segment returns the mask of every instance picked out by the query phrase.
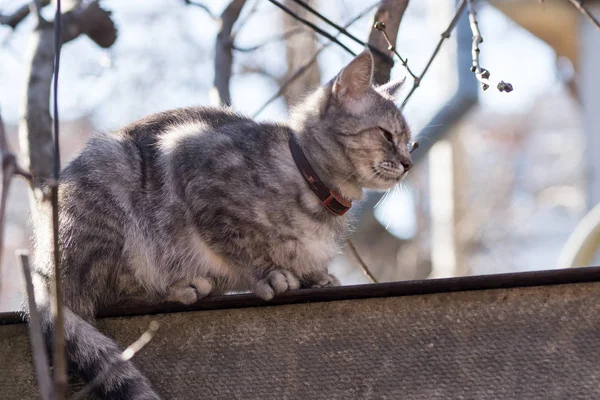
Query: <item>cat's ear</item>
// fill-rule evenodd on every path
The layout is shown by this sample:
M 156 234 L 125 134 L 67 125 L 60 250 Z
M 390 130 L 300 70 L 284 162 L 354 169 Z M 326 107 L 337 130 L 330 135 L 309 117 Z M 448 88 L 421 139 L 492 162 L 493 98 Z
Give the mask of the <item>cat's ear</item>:
M 350 101 L 358 100 L 368 89 L 372 87 L 373 71 L 373 58 L 369 50 L 365 50 L 357 56 L 340 72 L 333 85 L 332 92 L 333 96 L 342 103 Z
M 385 94 L 392 98 L 395 98 L 397 93 L 403 86 L 406 80 L 406 77 L 401 78 L 403 79 L 399 79 L 391 81 L 381 86 L 377 87 L 377 91 L 378 91 L 383 94 Z

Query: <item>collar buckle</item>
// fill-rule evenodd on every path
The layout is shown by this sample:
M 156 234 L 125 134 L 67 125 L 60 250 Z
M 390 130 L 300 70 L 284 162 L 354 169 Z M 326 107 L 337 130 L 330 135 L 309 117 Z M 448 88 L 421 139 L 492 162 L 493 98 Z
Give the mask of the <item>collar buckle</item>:
M 349 203 L 335 192 L 331 191 L 328 197 L 322 201 L 323 206 L 333 213 L 340 216 L 344 215 L 351 207 L 351 203 Z

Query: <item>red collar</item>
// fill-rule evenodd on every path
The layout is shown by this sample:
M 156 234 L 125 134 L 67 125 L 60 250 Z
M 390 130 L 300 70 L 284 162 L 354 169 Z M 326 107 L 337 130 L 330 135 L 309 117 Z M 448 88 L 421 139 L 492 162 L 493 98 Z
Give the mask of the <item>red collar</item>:
M 323 206 L 335 215 L 342 216 L 351 208 L 352 203 L 344 198 L 339 194 L 334 191 L 329 189 L 320 179 L 310 164 L 299 145 L 294 135 L 292 134 L 289 140 L 289 147 L 295 163 L 310 188 L 319 198 Z

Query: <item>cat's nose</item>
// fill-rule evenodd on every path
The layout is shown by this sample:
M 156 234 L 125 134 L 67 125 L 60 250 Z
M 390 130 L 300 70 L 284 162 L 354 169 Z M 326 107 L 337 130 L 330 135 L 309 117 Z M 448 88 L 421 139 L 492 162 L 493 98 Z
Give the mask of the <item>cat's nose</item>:
M 404 168 L 404 172 L 406 172 L 412 168 L 413 164 L 412 165 L 412 160 L 409 158 L 405 159 L 403 159 L 402 158 L 401 163 Z

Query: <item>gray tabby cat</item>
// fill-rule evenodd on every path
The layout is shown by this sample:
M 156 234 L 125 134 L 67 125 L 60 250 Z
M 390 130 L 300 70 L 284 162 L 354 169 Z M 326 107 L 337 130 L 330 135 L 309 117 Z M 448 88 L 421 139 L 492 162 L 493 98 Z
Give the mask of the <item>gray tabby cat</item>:
M 94 328 L 91 321 L 97 309 L 130 299 L 152 302 L 176 301 L 189 304 L 209 295 L 248 290 L 267 300 L 292 288 L 337 286 L 340 282 L 325 269 L 343 245 L 349 218 L 329 211 L 309 186 L 292 157 L 288 141 L 293 136 L 319 178 L 343 200 L 361 200 L 363 188 L 387 189 L 399 183 L 411 166 L 408 144 L 411 132 L 392 98 L 403 82 L 393 82 L 377 88 L 372 87 L 373 59 L 367 50 L 355 58 L 337 77 L 311 94 L 292 114 L 289 124 L 259 123 L 225 109 L 189 108 L 155 114 L 113 133 L 92 139 L 79 156 L 63 170 L 60 182 L 60 271 L 64 289 L 67 347 L 72 368 L 87 380 L 112 369 L 98 390 L 100 397 L 112 399 L 159 399 L 146 378 L 130 363 L 115 363 L 120 351 L 117 345 Z M 51 237 L 47 215 L 37 218 L 36 285 L 46 336 L 50 339 L 54 328 L 48 306 L 47 284 L 52 274 Z

